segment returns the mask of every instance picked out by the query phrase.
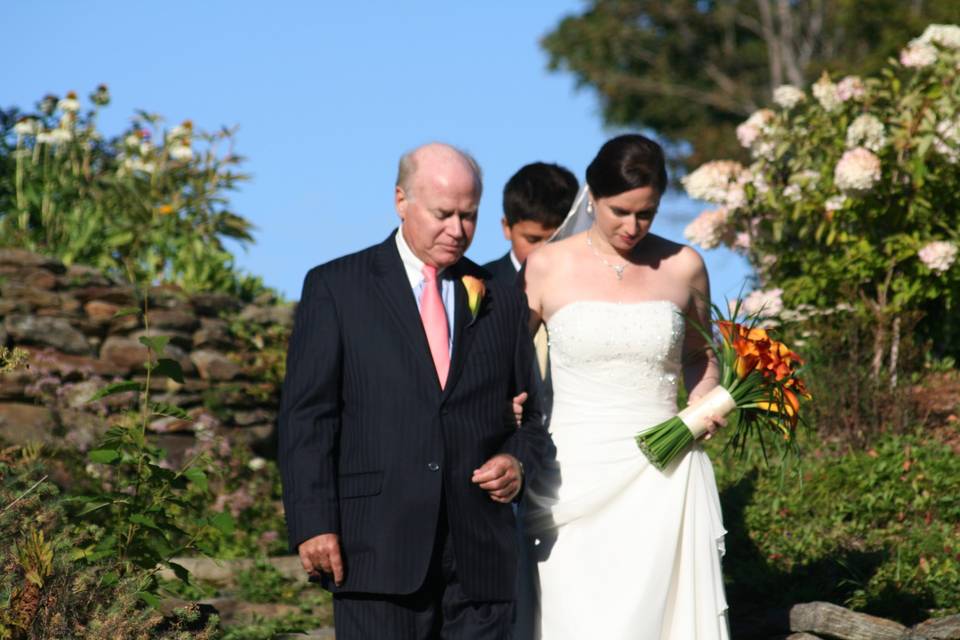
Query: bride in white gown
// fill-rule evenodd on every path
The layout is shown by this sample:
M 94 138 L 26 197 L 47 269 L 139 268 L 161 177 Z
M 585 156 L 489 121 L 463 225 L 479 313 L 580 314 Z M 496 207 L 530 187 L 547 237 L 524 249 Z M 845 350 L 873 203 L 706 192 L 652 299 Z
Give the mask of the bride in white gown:
M 684 381 L 692 403 L 717 384 L 717 366 L 698 332 L 683 319 L 686 314 L 707 321 L 708 279 L 702 260 L 694 250 L 648 233 L 667 181 L 661 147 L 641 135 L 618 136 L 604 145 L 586 172 L 592 215 L 588 229 L 555 242 L 529 256 L 524 279 L 534 328 L 545 322 L 549 335 L 553 405 L 550 427 L 557 450 L 556 473 L 548 488 L 542 483 L 527 488 L 527 533 L 536 540 L 540 590 L 540 636 L 544 640 L 582 639 L 707 640 L 729 638 L 721 565 L 724 532 L 711 460 L 696 444 L 662 473 L 649 463 L 634 443 L 634 434 L 675 414 L 678 381 Z

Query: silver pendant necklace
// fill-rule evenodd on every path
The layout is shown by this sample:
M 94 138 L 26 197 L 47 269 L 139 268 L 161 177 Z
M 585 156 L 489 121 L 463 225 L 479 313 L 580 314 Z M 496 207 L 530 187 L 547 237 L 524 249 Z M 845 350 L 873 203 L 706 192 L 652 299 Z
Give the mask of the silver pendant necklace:
M 618 265 L 613 264 L 607 261 L 597 250 L 594 246 L 591 239 L 591 234 L 592 228 L 587 230 L 586 238 L 586 242 L 595 256 L 606 266 L 610 268 L 614 271 L 618 281 L 622 281 L 625 269 L 630 263 L 628 262 Z

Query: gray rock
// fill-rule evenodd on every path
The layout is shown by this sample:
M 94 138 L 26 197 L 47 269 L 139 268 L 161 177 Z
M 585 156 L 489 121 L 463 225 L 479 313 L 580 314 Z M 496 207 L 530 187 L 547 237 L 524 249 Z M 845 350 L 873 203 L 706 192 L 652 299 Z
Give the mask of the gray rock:
M 166 309 L 181 308 L 187 301 L 189 296 L 179 286 L 171 284 L 165 284 L 149 288 L 148 296 L 149 306 L 152 310 L 161 308 Z
M 52 412 L 47 408 L 25 403 L 1 403 L 0 408 L 0 439 L 15 445 L 21 445 L 33 442 L 51 443 L 55 441 L 54 431 L 57 425 L 55 418 Z
M 172 330 L 180 332 L 192 332 L 198 325 L 198 321 L 196 316 L 191 310 L 182 308 L 158 309 L 153 309 L 148 312 L 147 317 L 151 329 L 160 331 L 165 330 Z
M 851 611 L 838 605 L 824 602 L 813 602 L 795 605 L 790 612 L 790 630 L 794 632 L 807 632 L 841 640 L 900 640 L 907 630 L 904 626 L 889 620 Z
M 191 296 L 190 301 L 197 313 L 203 316 L 219 317 L 223 313 L 235 312 L 241 308 L 242 304 L 240 300 L 233 296 L 223 293 L 212 293 L 199 293 Z
M 246 427 L 253 425 L 267 423 L 273 423 L 277 418 L 276 412 L 265 409 L 255 409 L 250 411 L 236 411 L 233 416 L 233 421 L 237 426 Z
M 67 269 L 64 279 L 69 287 L 107 287 L 115 284 L 97 268 L 84 265 L 70 265 Z
M 137 298 L 135 292 L 130 286 L 91 286 L 72 290 L 72 294 L 82 302 L 85 303 L 92 300 L 99 300 L 116 304 L 123 307 L 137 306 Z
M 0 401 L 21 400 L 26 399 L 25 388 L 35 379 L 35 374 L 25 370 L 4 373 L 0 373 Z
M 52 290 L 56 288 L 58 283 L 57 276 L 49 270 L 43 269 L 28 269 L 19 273 L 17 277 L 22 283 L 28 287 L 39 289 Z
M 227 381 L 232 380 L 240 376 L 242 372 L 240 367 L 221 353 L 216 351 L 201 349 L 191 353 L 190 357 L 202 379 L 216 381 Z
M 64 273 L 66 269 L 62 262 L 56 259 L 27 251 L 22 249 L 8 249 L 0 249 L 0 265 L 8 265 L 20 267 L 37 267 L 51 270 L 56 273 Z
M 266 325 L 278 325 L 286 327 L 292 327 L 295 309 L 293 305 L 271 306 L 264 306 L 248 305 L 240 312 L 239 319 L 246 321 Z
M 916 636 L 926 638 L 929 640 L 960 640 L 960 614 L 941 618 L 931 619 L 917 625 L 911 630 Z
M 230 332 L 228 323 L 223 320 L 211 318 L 200 318 L 200 328 L 193 334 L 192 338 L 193 346 L 197 348 L 206 347 L 216 349 L 230 349 L 236 347 L 236 341 Z
M 76 329 L 64 318 L 45 317 L 17 314 L 6 316 L 5 323 L 5 328 L 17 344 L 35 344 L 49 346 L 69 354 L 85 355 L 91 353 L 91 348 L 82 332 Z
M 0 284 L 0 296 L 17 304 L 17 308 L 32 310 L 38 308 L 59 308 L 61 303 L 61 296 L 51 291 L 28 286 L 18 282 L 8 281 Z
M 86 356 L 66 354 L 49 348 L 39 349 L 28 347 L 29 361 L 32 367 L 41 373 L 54 373 L 65 379 L 77 379 L 94 374 L 104 376 L 116 376 L 124 373 L 125 369 L 114 366 L 107 362 Z
M 136 340 L 131 338 L 116 336 L 111 336 L 105 340 L 100 350 L 100 359 L 114 366 L 127 372 L 142 369 L 148 357 L 148 349 Z

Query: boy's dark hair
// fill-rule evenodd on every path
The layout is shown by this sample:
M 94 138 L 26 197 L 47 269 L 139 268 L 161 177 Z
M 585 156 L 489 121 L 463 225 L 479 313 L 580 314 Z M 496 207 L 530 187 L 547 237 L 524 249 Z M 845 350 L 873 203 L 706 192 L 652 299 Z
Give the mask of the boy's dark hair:
M 524 166 L 509 179 L 504 188 L 503 199 L 503 211 L 509 227 L 524 219 L 538 222 L 547 228 L 558 228 L 569 212 L 577 193 L 579 185 L 573 173 L 560 165 L 537 162 Z

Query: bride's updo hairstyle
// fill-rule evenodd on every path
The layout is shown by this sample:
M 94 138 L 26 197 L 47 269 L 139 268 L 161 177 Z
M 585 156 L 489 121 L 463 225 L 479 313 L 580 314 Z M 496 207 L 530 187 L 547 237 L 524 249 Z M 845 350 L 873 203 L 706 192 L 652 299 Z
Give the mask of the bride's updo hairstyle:
M 653 187 L 659 194 L 663 194 L 667 186 L 667 177 L 664 154 L 659 144 L 639 134 L 627 134 L 613 138 L 604 144 L 588 167 L 586 173 L 586 181 L 594 198 L 606 198 L 638 188 Z

